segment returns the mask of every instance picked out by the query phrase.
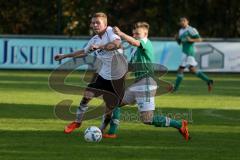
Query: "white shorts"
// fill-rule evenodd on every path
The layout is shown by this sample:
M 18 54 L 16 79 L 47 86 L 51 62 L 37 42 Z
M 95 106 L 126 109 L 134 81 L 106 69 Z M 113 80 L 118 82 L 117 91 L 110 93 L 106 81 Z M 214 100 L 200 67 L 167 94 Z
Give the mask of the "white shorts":
M 138 106 L 138 110 L 141 112 L 144 111 L 148 111 L 155 110 L 155 96 L 157 88 L 157 84 L 154 80 L 153 78 L 149 77 L 148 78 L 144 78 L 128 87 L 126 91 L 125 92 L 124 97 L 122 101 L 125 104 L 135 104 L 135 102 Z
M 187 55 L 183 53 L 182 55 L 181 62 L 180 66 L 184 67 L 195 66 L 193 67 L 197 66 L 197 63 L 194 57 L 192 56 L 187 56 Z

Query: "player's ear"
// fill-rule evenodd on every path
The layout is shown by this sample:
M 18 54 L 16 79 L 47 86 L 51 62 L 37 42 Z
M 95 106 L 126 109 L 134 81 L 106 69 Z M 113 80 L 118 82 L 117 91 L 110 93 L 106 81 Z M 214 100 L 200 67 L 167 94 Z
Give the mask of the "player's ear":
M 105 28 L 106 27 L 108 26 L 106 21 L 104 21 Z
M 144 34 L 145 37 L 149 36 L 148 35 L 147 31 L 145 31 Z

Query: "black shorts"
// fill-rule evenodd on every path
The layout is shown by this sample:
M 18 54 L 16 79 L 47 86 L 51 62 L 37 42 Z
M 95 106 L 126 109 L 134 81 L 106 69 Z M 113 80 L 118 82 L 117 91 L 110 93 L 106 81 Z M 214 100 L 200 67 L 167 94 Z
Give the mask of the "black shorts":
M 95 97 L 98 97 L 102 95 L 105 102 L 112 100 L 111 104 L 112 103 L 114 103 L 114 105 L 119 105 L 124 95 L 125 88 L 124 84 L 124 80 L 125 76 L 124 75 L 121 79 L 115 80 L 107 80 L 100 76 L 101 75 L 95 74 L 91 82 L 91 83 L 88 84 L 88 86 L 86 90 L 89 91 L 93 92 Z M 118 104 L 115 104 L 116 103 Z

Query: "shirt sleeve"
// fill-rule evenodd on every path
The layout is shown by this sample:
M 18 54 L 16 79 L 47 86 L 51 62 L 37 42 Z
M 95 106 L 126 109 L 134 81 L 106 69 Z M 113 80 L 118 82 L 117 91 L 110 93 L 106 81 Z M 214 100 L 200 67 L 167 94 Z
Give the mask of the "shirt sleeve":
M 191 28 L 189 31 L 189 32 L 191 36 L 191 38 L 200 38 L 199 32 L 198 32 L 196 28 Z
M 139 39 L 140 45 L 139 47 L 142 49 L 146 49 L 146 42 L 145 44 L 144 40 L 141 39 L 140 41 Z
M 107 35 L 110 41 L 111 42 L 115 40 L 120 40 L 121 42 L 121 40 L 120 36 L 116 35 L 113 31 L 112 27 L 109 27 L 107 30 Z
M 89 40 L 87 44 L 83 49 L 85 53 L 89 53 L 89 48 L 93 43 L 93 38 Z
M 181 28 L 178 32 L 178 37 L 182 36 L 181 35 Z

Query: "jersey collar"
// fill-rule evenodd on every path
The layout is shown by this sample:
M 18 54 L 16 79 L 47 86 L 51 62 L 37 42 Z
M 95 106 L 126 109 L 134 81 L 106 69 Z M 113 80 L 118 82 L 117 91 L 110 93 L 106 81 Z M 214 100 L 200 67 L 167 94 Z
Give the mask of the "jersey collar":
M 101 36 L 99 35 L 97 35 L 101 40 L 106 33 L 108 31 L 106 30 L 110 27 L 108 26 L 107 26 L 104 32 Z
M 145 38 L 140 39 L 143 40 L 145 44 L 147 42 L 148 38 L 145 37 Z

